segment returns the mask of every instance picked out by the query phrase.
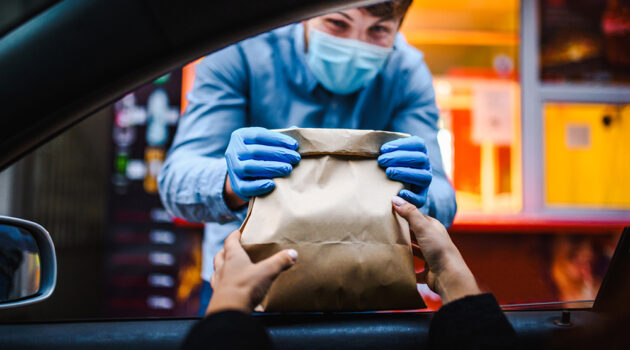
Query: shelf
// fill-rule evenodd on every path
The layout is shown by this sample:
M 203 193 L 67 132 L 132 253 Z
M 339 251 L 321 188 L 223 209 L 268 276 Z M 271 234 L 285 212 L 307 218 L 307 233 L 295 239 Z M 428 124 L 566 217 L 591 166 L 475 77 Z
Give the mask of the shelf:
M 599 219 L 595 219 L 591 217 L 582 218 L 572 217 L 559 217 L 542 214 L 538 215 L 518 214 L 488 214 L 458 213 L 453 224 L 448 231 L 452 233 L 466 233 L 470 232 L 481 233 L 508 233 L 529 234 L 552 233 L 608 233 L 621 232 L 625 226 L 630 226 L 630 220 L 621 218 Z
M 539 91 L 543 101 L 569 102 L 576 103 L 628 103 L 630 100 L 630 86 L 626 85 L 599 85 L 592 83 L 541 83 Z
M 412 45 L 461 45 L 484 46 L 516 46 L 520 43 L 518 33 L 506 32 L 478 31 L 450 30 L 426 29 L 420 30 L 404 30 L 403 33 L 408 42 Z

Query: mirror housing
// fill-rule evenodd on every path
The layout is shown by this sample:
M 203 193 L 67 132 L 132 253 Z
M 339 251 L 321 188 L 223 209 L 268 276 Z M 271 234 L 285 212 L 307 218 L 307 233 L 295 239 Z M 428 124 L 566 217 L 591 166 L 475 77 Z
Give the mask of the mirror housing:
M 26 295 L 21 295 L 17 298 L 5 300 L 0 300 L 0 309 L 12 308 L 35 303 L 45 300 L 51 295 L 56 285 L 57 271 L 57 266 L 55 250 L 52 240 L 49 234 L 41 225 L 25 220 L 4 216 L 0 216 L 0 227 L 3 226 L 16 230 L 14 232 L 22 233 L 26 238 L 30 234 L 28 241 L 33 242 L 37 245 L 37 253 L 39 257 L 32 260 L 38 260 L 39 269 L 39 273 L 26 274 L 32 279 L 32 285 L 38 285 L 39 287 L 31 293 Z M 17 248 L 18 256 L 18 260 L 23 257 L 19 254 L 26 252 L 26 248 Z M 9 242 L 9 233 L 0 230 L 0 236 L 4 236 Z M 8 268 L 8 264 L 5 264 L 4 268 Z M 18 266 L 13 270 L 15 271 L 21 266 Z M 0 259 L 0 264 L 4 262 Z

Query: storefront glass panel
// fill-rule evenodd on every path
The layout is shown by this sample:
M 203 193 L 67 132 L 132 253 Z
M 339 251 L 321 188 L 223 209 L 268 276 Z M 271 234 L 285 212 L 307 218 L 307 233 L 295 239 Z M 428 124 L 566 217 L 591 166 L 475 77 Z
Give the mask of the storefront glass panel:
M 630 1 L 624 0 L 586 1 L 560 0 L 541 0 L 539 4 L 540 14 L 540 79 L 546 83 L 582 83 L 611 85 L 615 84 L 630 85 Z

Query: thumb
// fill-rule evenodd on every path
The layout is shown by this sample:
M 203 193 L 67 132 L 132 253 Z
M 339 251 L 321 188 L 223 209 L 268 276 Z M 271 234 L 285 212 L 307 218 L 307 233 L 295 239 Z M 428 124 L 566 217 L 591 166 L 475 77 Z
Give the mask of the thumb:
M 392 199 L 393 206 L 396 212 L 408 222 L 412 228 L 419 227 L 424 217 L 420 212 L 416 206 L 406 201 L 402 198 L 398 196 L 394 196 Z
M 273 280 L 283 271 L 287 269 L 295 264 L 297 260 L 298 252 L 293 249 L 288 249 L 279 252 L 268 258 L 256 264 L 259 272 L 259 276 L 263 278 L 267 278 Z

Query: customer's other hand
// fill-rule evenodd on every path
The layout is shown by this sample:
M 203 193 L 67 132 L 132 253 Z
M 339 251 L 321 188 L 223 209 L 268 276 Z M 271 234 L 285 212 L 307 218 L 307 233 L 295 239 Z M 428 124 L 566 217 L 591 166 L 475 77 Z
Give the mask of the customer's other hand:
M 417 274 L 417 283 L 426 283 L 430 289 L 439 294 L 444 304 L 462 297 L 481 293 L 478 287 L 474 277 L 457 248 L 452 241 L 444 226 L 437 220 L 429 216 L 424 215 L 413 205 L 396 195 L 392 200 L 395 211 L 409 223 L 410 229 L 415 236 L 421 251 L 421 257 L 425 262 L 425 270 Z
M 297 251 L 291 249 L 281 251 L 270 257 L 254 265 L 240 243 L 241 233 L 237 229 L 226 238 L 223 249 L 215 256 L 214 261 L 215 271 L 210 280 L 213 292 L 206 314 L 224 310 L 238 310 L 246 312 L 251 312 L 255 306 L 259 304 L 265 296 L 273 281 L 280 273 L 294 265 L 297 259 Z

